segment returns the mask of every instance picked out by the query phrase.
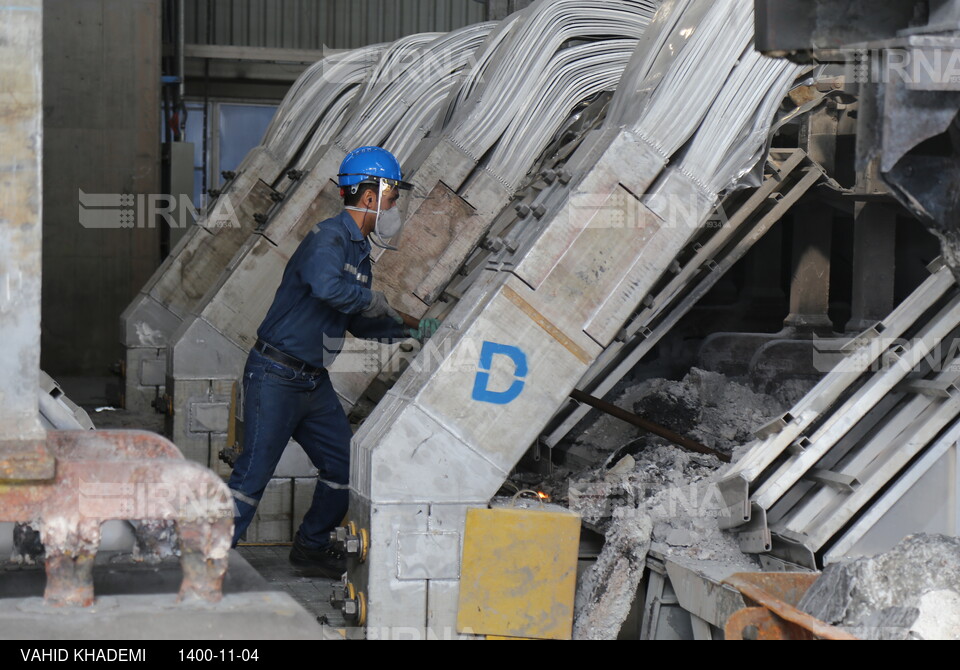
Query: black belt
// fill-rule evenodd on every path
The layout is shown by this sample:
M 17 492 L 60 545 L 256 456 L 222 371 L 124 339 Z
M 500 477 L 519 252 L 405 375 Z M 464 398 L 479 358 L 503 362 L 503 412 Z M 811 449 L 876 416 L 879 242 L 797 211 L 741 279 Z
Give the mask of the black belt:
M 298 372 L 316 375 L 326 371 L 323 367 L 319 368 L 310 365 L 293 356 L 288 355 L 269 344 L 263 341 L 258 339 L 253 349 L 255 351 L 272 361 L 289 368 Z

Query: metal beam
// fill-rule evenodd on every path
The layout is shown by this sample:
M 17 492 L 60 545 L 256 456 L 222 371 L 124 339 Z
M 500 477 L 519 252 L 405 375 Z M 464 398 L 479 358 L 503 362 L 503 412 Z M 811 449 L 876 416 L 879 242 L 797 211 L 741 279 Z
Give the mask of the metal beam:
M 203 59 L 243 61 L 265 63 L 312 64 L 339 50 L 314 50 L 271 48 L 240 46 L 227 46 L 188 44 L 184 46 L 184 57 L 190 59 Z

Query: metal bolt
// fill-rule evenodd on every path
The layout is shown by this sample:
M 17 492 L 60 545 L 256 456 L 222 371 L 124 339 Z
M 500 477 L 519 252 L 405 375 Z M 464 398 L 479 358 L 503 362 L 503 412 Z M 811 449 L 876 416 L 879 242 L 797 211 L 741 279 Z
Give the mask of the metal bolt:
M 284 195 L 281 193 L 275 191 L 271 191 L 269 198 L 274 202 L 279 202 L 284 199 Z
M 343 607 L 345 599 L 345 587 L 341 584 L 334 584 L 332 587 L 331 594 L 329 598 L 330 605 L 338 610 Z
M 490 239 L 488 238 L 481 243 L 481 247 L 487 251 L 496 252 L 503 248 L 504 244 L 502 239 L 498 238 L 494 238 Z
M 291 169 L 286 172 L 286 176 L 292 181 L 298 181 L 304 176 L 304 172 L 300 170 L 296 169 Z
M 224 179 L 228 181 L 230 181 L 236 178 L 236 172 L 232 171 L 222 171 L 221 174 Z
M 755 625 L 750 625 L 743 628 L 741 636 L 743 640 L 759 640 L 759 628 Z
M 167 394 L 163 395 L 158 397 L 151 401 L 151 406 L 155 409 L 157 413 L 173 416 L 173 397 Z
M 344 542 L 346 538 L 347 533 L 346 528 L 339 527 L 329 533 L 329 540 L 331 544 L 340 544 Z
M 537 219 L 541 219 L 546 213 L 546 208 L 542 205 L 537 205 L 532 211 L 533 214 Z
M 530 214 L 531 210 L 529 206 L 525 204 L 521 203 L 521 204 L 517 205 L 515 209 L 520 218 L 526 218 Z
M 542 179 L 549 185 L 554 183 L 556 181 L 558 176 L 556 171 L 552 169 L 546 169 L 541 174 Z
M 348 619 L 358 620 L 362 615 L 361 610 L 361 595 L 357 594 L 352 597 L 348 597 L 355 592 L 352 586 L 341 584 L 335 584 L 333 586 L 329 601 L 332 607 L 340 610 L 344 616 Z
M 352 556 L 360 556 L 363 550 L 362 541 L 359 535 L 351 533 L 349 528 L 343 527 L 338 527 L 329 534 L 330 542 L 346 554 Z

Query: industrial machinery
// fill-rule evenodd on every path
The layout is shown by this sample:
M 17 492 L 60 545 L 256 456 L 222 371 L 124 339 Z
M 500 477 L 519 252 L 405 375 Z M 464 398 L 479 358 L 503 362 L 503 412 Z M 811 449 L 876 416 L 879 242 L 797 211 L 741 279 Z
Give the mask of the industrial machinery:
M 761 431 L 750 452 L 731 471 L 722 484 L 728 509 L 724 524 L 738 531 L 744 551 L 760 552 L 768 565 L 796 564 L 810 569 L 848 557 L 868 555 L 890 548 L 908 530 L 957 534 L 956 418 L 953 338 L 957 327 L 952 310 L 958 269 L 955 249 L 957 201 L 953 183 L 958 163 L 955 141 L 960 103 L 956 63 L 960 9 L 955 2 L 887 3 L 878 13 L 859 2 L 819 2 L 815 12 L 803 2 L 758 2 L 758 48 L 800 60 L 850 64 L 860 92 L 857 134 L 857 170 L 860 183 L 885 184 L 896 198 L 942 241 L 943 257 L 930 266 L 931 277 L 890 314 L 842 347 L 828 352 L 836 358 L 833 370 L 791 411 Z M 853 12 L 858 16 L 855 22 L 842 20 Z
M 402 158 L 435 117 L 443 100 L 434 89 L 445 90 L 454 80 L 491 28 L 487 24 L 469 27 L 449 36 L 421 35 L 402 39 L 385 50 L 358 95 L 358 111 L 336 136 L 323 138 L 308 133 L 304 138 L 310 152 L 293 156 L 298 176 L 295 186 L 263 217 L 252 225 L 253 234 L 235 250 L 234 256 L 172 334 L 166 364 L 166 402 L 170 434 L 190 457 L 215 468 L 228 431 L 230 390 L 241 373 L 245 353 L 255 340 L 255 329 L 266 312 L 286 262 L 305 232 L 318 220 L 328 217 L 336 209 L 337 187 L 330 179 L 352 143 L 373 144 L 386 141 Z M 414 76 L 409 59 L 429 73 L 427 81 Z M 220 353 L 216 358 L 208 356 L 212 347 Z M 411 99 L 408 110 L 400 100 Z M 259 287 L 253 294 L 249 287 Z
M 229 548 L 230 508 L 224 485 L 205 469 L 183 460 L 176 448 L 163 438 L 132 433 L 115 435 L 91 430 L 58 431 L 45 429 L 71 419 L 82 426 L 86 417 L 57 397 L 57 385 L 39 371 L 40 226 L 39 215 L 40 154 L 34 148 L 41 136 L 40 6 L 8 8 L 13 18 L 4 23 L 6 49 L 20 53 L 4 57 L 4 82 L 22 96 L 2 134 L 4 152 L 17 175 L 4 215 L 19 225 L 5 227 L 5 247 L 11 251 L 7 279 L 20 287 L 16 292 L 7 291 L 3 318 L 7 342 L 3 419 L 5 434 L 0 455 L 4 480 L 0 516 L 6 522 L 28 522 L 39 531 L 46 550 L 46 600 L 63 604 L 88 604 L 93 600 L 92 563 L 99 543 L 100 525 L 104 520 L 136 518 L 136 510 L 103 492 L 103 487 L 179 481 L 205 491 L 192 510 L 176 505 L 150 511 L 148 518 L 177 522 L 183 549 L 181 597 L 218 601 Z
M 374 46 L 324 58 L 305 72 L 279 108 L 261 146 L 250 153 L 236 170 L 224 176 L 228 181 L 219 192 L 211 193 L 217 199 L 181 240 L 121 316 L 121 342 L 125 348 L 123 366 L 125 406 L 133 410 L 143 410 L 159 403 L 164 393 L 167 347 L 173 332 L 201 299 L 245 240 L 256 231 L 270 210 L 302 176 L 297 160 L 303 155 L 311 155 L 315 149 L 313 142 L 324 141 L 344 123 L 347 113 L 381 53 L 383 47 Z
M 940 348 L 957 334 L 955 220 L 956 153 L 932 145 L 955 137 L 958 100 L 946 64 L 917 78 L 887 78 L 901 63 L 891 53 L 928 57 L 953 47 L 960 18 L 952 1 L 886 3 L 881 10 L 859 0 L 748 3 L 741 0 L 583 2 L 540 0 L 504 20 L 443 35 L 413 36 L 368 52 L 378 60 L 349 58 L 352 86 L 329 87 L 309 72 L 287 100 L 262 149 L 255 150 L 223 195 L 261 189 L 263 207 L 244 206 L 240 228 L 223 236 L 201 228 L 191 234 L 125 315 L 128 368 L 142 371 L 137 388 L 163 389 L 169 432 L 188 457 L 214 468 L 231 426 L 232 392 L 287 260 L 308 228 L 339 209 L 333 175 L 346 150 L 379 143 L 398 154 L 414 188 L 398 250 L 377 256 L 375 279 L 394 305 L 414 315 L 443 317 L 442 329 L 421 349 L 349 343 L 329 373 L 344 406 L 361 423 L 353 441 L 349 523 L 336 534 L 349 557 L 348 572 L 334 599 L 355 625 L 349 634 L 371 638 L 569 637 L 572 606 L 536 598 L 524 606 L 509 575 L 523 573 L 530 589 L 570 581 L 569 552 L 514 551 L 535 536 L 568 548 L 570 515 L 525 504 L 509 509 L 496 495 L 530 446 L 554 448 L 589 411 L 569 398 L 573 390 L 600 396 L 613 390 L 789 211 L 812 194 L 850 208 L 858 223 L 857 254 L 871 259 L 869 216 L 888 191 L 944 240 L 943 259 L 901 305 L 861 304 L 859 337 L 829 338 L 823 379 L 794 408 L 766 427 L 721 482 L 722 523 L 767 570 L 816 570 L 841 559 L 888 549 L 910 531 L 959 533 L 955 352 Z M 744 605 L 745 592 L 725 583 L 740 568 L 662 554 L 652 547 L 641 552 L 643 636 L 714 638 Z M 784 340 L 812 354 L 815 334 L 829 327 L 826 298 L 816 292 L 823 268 L 804 258 L 794 279 L 789 335 L 759 338 L 758 356 Z M 858 164 L 853 180 L 841 180 L 835 158 L 840 119 L 857 130 Z M 280 471 L 277 485 L 310 485 L 310 468 L 302 462 Z M 477 569 L 495 558 L 482 551 L 485 538 L 503 550 L 502 576 Z M 132 333 L 163 331 L 148 347 Z M 555 606 L 563 626 L 542 625 Z M 321 106 L 324 132 L 310 135 Z
M 382 143 L 408 165 L 406 172 L 415 186 L 400 251 L 383 256 L 378 263 L 378 280 L 399 308 L 421 316 L 428 308 L 413 292 L 429 287 L 435 303 L 497 214 L 510 201 L 513 187 L 501 183 L 522 178 L 578 105 L 614 87 L 652 13 L 652 4 L 641 2 L 603 10 L 548 2 L 540 20 L 521 30 L 522 13 L 496 25 L 480 24 L 449 35 L 409 37 L 387 48 L 359 96 L 358 109 L 335 139 L 300 161 L 305 175 L 236 254 L 215 284 L 173 334 L 166 360 L 169 434 L 189 457 L 215 468 L 229 428 L 229 397 L 287 262 L 305 232 L 317 222 L 339 210 L 338 189 L 331 178 L 346 152 L 353 146 Z M 388 362 L 376 344 L 352 342 L 330 373 L 344 406 L 353 408 Z M 525 80 L 516 76 L 493 76 L 499 62 L 525 50 L 547 54 L 520 62 L 538 82 L 533 94 L 517 95 Z M 276 486 L 308 486 L 312 469 L 302 456 L 295 464 L 281 463 Z M 467 181 L 479 161 L 502 136 L 522 155 L 494 151 L 487 165 Z M 424 129 L 444 121 L 444 113 L 453 115 L 439 139 L 422 140 Z M 559 48 L 578 34 L 593 36 L 595 43 Z M 551 38 L 557 52 L 541 52 L 544 31 L 557 31 Z M 466 194 L 462 199 L 449 190 L 463 182 Z M 549 110 L 541 109 L 541 95 L 553 103 Z M 514 100 L 513 108 L 502 110 L 504 99 Z M 414 104 L 414 111 L 404 114 L 404 104 Z M 422 160 L 413 154 L 430 150 Z M 258 539 L 284 540 L 289 537 L 262 537 Z M 457 228 L 445 227 L 453 219 Z
M 567 178 L 553 182 L 533 203 L 541 215 L 530 217 L 508 234 L 509 243 L 487 260 L 475 283 L 466 290 L 425 352 L 388 393 L 355 437 L 350 520 L 370 532 L 366 561 L 352 560 L 347 577 L 368 600 L 368 634 L 391 637 L 394 629 L 420 625 L 423 636 L 456 632 L 458 561 L 466 511 L 487 503 L 554 413 L 711 214 L 720 193 L 750 173 L 764 154 L 766 137 L 780 103 L 802 70 L 791 63 L 763 58 L 751 48 L 753 9 L 743 3 L 687 3 L 662 7 L 626 69 L 602 127 L 591 133 L 565 164 Z M 537 2 L 526 11 L 531 18 L 545 5 Z M 677 216 L 676 204 L 684 203 L 684 216 Z

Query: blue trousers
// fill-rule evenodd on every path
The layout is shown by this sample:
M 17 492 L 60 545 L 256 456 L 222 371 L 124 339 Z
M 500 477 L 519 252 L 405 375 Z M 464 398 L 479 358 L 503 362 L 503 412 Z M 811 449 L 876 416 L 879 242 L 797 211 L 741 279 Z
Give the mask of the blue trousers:
M 349 496 L 349 471 L 351 428 L 325 370 L 317 375 L 300 373 L 267 359 L 255 351 L 251 351 L 244 370 L 243 389 L 244 444 L 228 483 L 236 504 L 234 547 L 250 523 L 260 500 L 291 437 L 301 445 L 320 474 L 312 503 L 298 531 L 300 541 L 309 548 L 325 548 L 329 543 L 329 533 L 339 525 L 347 511 Z

